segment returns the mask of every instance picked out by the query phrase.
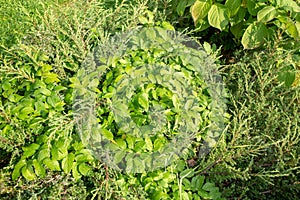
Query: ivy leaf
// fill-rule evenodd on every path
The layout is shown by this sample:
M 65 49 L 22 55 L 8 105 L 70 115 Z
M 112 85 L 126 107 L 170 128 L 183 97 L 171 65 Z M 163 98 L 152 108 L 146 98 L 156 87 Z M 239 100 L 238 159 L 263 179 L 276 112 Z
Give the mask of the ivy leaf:
M 276 8 L 272 6 L 267 6 L 265 7 L 258 12 L 257 17 L 257 21 L 260 22 L 267 22 L 272 20 L 276 17 L 277 13 Z
M 221 30 L 221 31 L 225 29 L 228 23 L 229 23 L 227 13 L 228 12 L 226 7 L 224 5 L 220 4 L 214 4 L 211 8 L 208 13 L 208 20 L 210 25 Z
M 242 38 L 242 44 L 244 47 L 244 49 L 253 49 L 259 47 L 265 40 L 268 36 L 268 30 L 265 24 L 261 23 L 251 23 L 247 28 Z

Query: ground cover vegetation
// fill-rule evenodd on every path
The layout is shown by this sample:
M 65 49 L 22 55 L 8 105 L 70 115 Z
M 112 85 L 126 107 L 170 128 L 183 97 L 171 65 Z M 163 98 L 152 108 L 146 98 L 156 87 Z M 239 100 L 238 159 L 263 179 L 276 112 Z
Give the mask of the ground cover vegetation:
M 0 0 L 0 157 L 0 199 L 7 199 L 277 199 L 297 199 L 300 192 L 300 143 L 300 84 L 299 1 L 285 0 L 158 0 L 154 1 L 138 0 L 105 0 L 78 1 L 68 0 L 27 1 Z M 78 78 L 85 60 L 96 47 L 106 42 L 118 32 L 132 30 L 140 26 L 152 31 L 154 26 L 157 34 L 169 30 L 176 30 L 196 39 L 203 47 L 196 54 L 186 55 L 186 59 L 174 56 L 165 56 L 166 52 L 156 46 L 130 50 L 121 58 L 112 61 L 108 67 L 112 70 L 104 75 L 101 81 L 90 81 L 89 84 L 98 95 L 97 119 L 105 128 L 103 135 L 114 147 L 136 153 L 140 153 L 163 149 L 165 143 L 176 134 L 176 125 L 179 115 L 177 109 L 181 103 L 173 92 L 157 84 L 149 84 L 137 89 L 129 101 L 130 118 L 138 125 L 150 124 L 147 112 L 151 106 L 158 104 L 169 110 L 167 115 L 168 123 L 161 133 L 142 140 L 137 137 L 126 136 L 116 128 L 110 108 L 109 100 L 115 79 L 121 78 L 124 72 L 129 73 L 143 64 L 159 63 L 169 65 L 177 72 L 182 72 L 197 95 L 202 114 L 195 119 L 200 120 L 202 129 L 197 134 L 196 139 L 187 144 L 189 148 L 169 166 L 149 172 L 136 166 L 146 166 L 143 159 L 135 159 L 127 168 L 134 169 L 132 173 L 118 171 L 95 158 L 76 130 L 74 118 L 74 92 L 82 86 Z M 208 67 L 217 67 L 226 89 L 226 113 L 222 113 L 225 127 L 214 147 L 206 156 L 198 156 L 203 140 L 208 134 L 205 128 L 211 121 L 210 96 L 205 89 L 205 83 L 192 68 L 198 64 L 186 62 L 199 54 L 204 51 L 213 62 Z M 114 158 L 122 168 L 122 161 L 129 156 L 120 153 Z M 162 77 L 167 77 L 168 72 L 162 72 Z

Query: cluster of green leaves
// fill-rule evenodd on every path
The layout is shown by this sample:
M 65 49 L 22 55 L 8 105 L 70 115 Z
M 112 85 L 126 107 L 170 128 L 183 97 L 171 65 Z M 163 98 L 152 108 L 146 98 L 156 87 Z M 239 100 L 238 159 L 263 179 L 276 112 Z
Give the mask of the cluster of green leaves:
M 147 11 L 146 1 L 137 3 L 126 1 L 119 2 L 85 1 L 57 1 L 46 4 L 27 1 L 28 6 L 16 6 L 12 0 L 9 4 L 3 3 L 1 8 L 7 7 L 4 18 L 1 22 L 17 27 L 15 34 L 8 34 L 10 29 L 0 32 L 6 37 L 1 37 L 0 66 L 0 154 L 0 199 L 55 198 L 80 199 L 113 199 L 136 198 L 143 199 L 160 198 L 160 194 L 169 199 L 175 198 L 171 193 L 176 191 L 176 198 L 184 197 L 213 198 L 218 199 L 222 194 L 208 181 L 201 181 L 205 177 L 193 178 L 199 176 L 195 173 L 180 184 L 180 172 L 189 168 L 182 159 L 182 167 L 175 172 L 172 168 L 168 168 L 168 174 L 172 176 L 168 185 L 158 185 L 160 189 L 156 191 L 156 180 L 160 180 L 164 184 L 163 178 L 155 178 L 166 172 L 160 170 L 151 174 L 143 173 L 143 179 L 151 176 L 153 180 L 135 182 L 133 177 L 138 177 L 137 174 L 124 174 L 111 170 L 92 157 L 90 151 L 85 148 L 74 129 L 74 122 L 72 118 L 72 76 L 84 59 L 88 51 L 115 31 L 136 26 L 138 23 L 151 24 L 151 12 Z M 137 92 L 131 103 L 132 116 L 138 124 L 137 108 L 146 109 L 147 105 L 146 99 L 138 100 L 143 92 Z M 150 93 L 156 92 L 158 97 L 163 97 L 168 90 L 162 87 L 154 87 Z M 170 107 L 173 105 L 170 91 L 160 103 Z M 171 27 L 167 22 L 157 23 L 163 27 Z M 146 62 L 145 55 L 138 58 L 141 63 Z M 11 14 L 16 14 L 17 18 L 7 18 Z M 151 189 L 143 189 L 146 184 L 151 185 Z M 203 188 L 199 194 L 195 188 Z M 152 147 L 156 146 L 155 141 L 151 141 Z M 193 182 L 191 188 L 188 181 Z M 181 185 L 180 190 L 175 187 Z
M 122 169 L 126 167 L 127 171 L 142 172 L 168 164 L 172 159 L 191 143 L 194 137 L 199 143 L 207 126 L 211 126 L 211 116 L 215 120 L 224 118 L 224 111 L 212 104 L 212 100 L 208 93 L 208 87 L 202 77 L 212 80 L 210 72 L 215 66 L 203 49 L 196 50 L 185 46 L 186 39 L 174 36 L 175 32 L 165 30 L 159 27 L 138 29 L 128 33 L 129 39 L 125 36 L 118 38 L 113 38 L 113 45 L 105 44 L 100 46 L 99 50 L 95 52 L 88 59 L 86 69 L 79 70 L 77 78 L 72 78 L 75 96 L 74 108 L 75 114 L 82 140 L 93 149 L 96 155 L 104 159 L 108 164 L 112 162 Z M 219 135 L 218 124 L 214 124 L 214 133 L 210 133 L 211 137 L 207 142 L 207 146 L 213 146 Z M 120 52 L 127 52 L 120 56 L 117 51 L 114 56 L 105 57 L 106 49 L 114 49 L 117 45 Z M 91 115 L 95 98 L 100 103 L 97 107 L 98 118 Z M 130 46 L 130 51 L 126 48 Z M 217 91 L 218 87 L 213 90 Z
M 72 125 L 70 119 L 64 119 L 66 102 L 65 104 L 64 97 L 68 92 L 67 88 L 60 84 L 60 80 L 57 74 L 53 73 L 52 66 L 47 63 L 48 57 L 39 52 L 25 52 L 31 48 L 27 46 L 27 49 L 1 49 L 2 51 L 1 86 L 0 91 L 2 95 L 0 101 L 1 114 L 0 118 L 1 122 L 1 148 L 5 149 L 10 152 L 21 147 L 23 152 L 19 162 L 16 164 L 12 173 L 12 180 L 16 180 L 21 174 L 28 180 L 34 180 L 36 176 L 43 177 L 46 175 L 46 169 L 54 171 L 62 169 L 67 175 L 73 168 L 73 175 L 77 180 L 80 176 L 80 173 L 85 175 L 89 171 L 89 167 L 85 163 L 93 160 L 88 151 L 78 142 L 71 144 L 72 137 L 68 136 L 72 131 Z M 59 119 L 67 122 L 66 127 L 56 127 Z
M 285 33 L 296 40 L 299 40 L 300 36 L 300 9 L 299 2 L 291 0 L 219 0 L 215 1 L 211 0 L 182 0 L 176 5 L 177 12 L 181 17 L 188 6 L 190 8 L 190 12 L 198 31 L 202 31 L 210 27 L 218 28 L 220 31 L 231 32 L 237 41 L 240 41 L 245 49 L 251 49 L 259 47 L 268 39 L 274 39 L 279 30 Z
M 148 194 L 148 198 L 153 200 L 170 199 L 178 200 L 181 199 L 191 199 L 195 200 L 206 199 L 212 199 L 219 200 L 223 199 L 220 192 L 218 187 L 215 186 L 215 184 L 205 180 L 205 176 L 200 175 L 196 173 L 194 169 L 186 167 L 186 163 L 182 160 L 178 160 L 174 165 L 168 167 L 164 170 L 157 170 L 153 172 L 145 173 L 133 176 L 132 175 L 126 176 L 121 176 L 119 180 L 116 181 L 119 186 L 123 187 L 129 184 L 132 185 L 142 185 L 144 189 Z

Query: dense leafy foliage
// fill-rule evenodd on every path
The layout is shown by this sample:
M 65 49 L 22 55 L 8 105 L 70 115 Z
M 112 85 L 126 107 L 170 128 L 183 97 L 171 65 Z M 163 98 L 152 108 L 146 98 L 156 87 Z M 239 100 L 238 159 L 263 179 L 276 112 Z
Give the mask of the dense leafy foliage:
M 197 0 L 183 1 L 161 0 L 156 1 L 108 0 L 85 1 L 61 0 L 38 2 L 30 0 L 22 1 L 0 1 L 0 199 L 228 199 L 298 199 L 299 187 L 300 100 L 299 85 L 300 81 L 299 13 L 299 1 L 262 0 L 226 0 L 211 1 Z M 93 81 L 94 75 L 87 79 L 87 83 L 93 89 L 96 120 L 104 125 L 100 136 L 111 149 L 118 148 L 130 153 L 147 153 L 163 149 L 168 142 L 176 136 L 176 123 L 180 123 L 177 107 L 189 107 L 183 96 L 179 96 L 172 90 L 173 86 L 179 90 L 187 85 L 195 92 L 197 104 L 201 109 L 198 113 L 199 131 L 182 152 L 182 157 L 174 159 L 171 165 L 150 171 L 135 167 L 144 163 L 133 163 L 134 174 L 115 170 L 107 162 L 99 161 L 89 144 L 78 135 L 74 118 L 73 96 L 88 73 L 84 70 L 86 58 L 100 45 L 109 43 L 109 38 L 114 38 L 116 33 L 134 29 L 140 25 L 150 28 L 157 25 L 159 30 L 189 30 L 191 36 L 202 36 L 203 48 L 192 50 L 178 57 L 174 55 L 189 49 L 184 45 L 169 52 L 173 44 L 165 47 L 163 51 L 152 40 L 147 48 L 128 49 L 125 53 L 110 59 L 104 55 L 106 72 L 99 81 Z M 227 104 L 230 115 L 229 121 L 214 148 L 207 154 L 200 154 L 203 140 L 210 135 L 206 126 L 212 123 L 212 94 L 204 77 L 199 75 L 193 67 L 200 65 L 205 68 L 207 63 L 203 64 L 210 57 L 209 65 L 218 62 L 212 69 L 221 71 L 228 90 Z M 124 80 L 130 75 L 141 78 L 135 70 L 145 65 L 150 72 L 158 62 L 164 70 L 167 65 L 174 71 L 180 74 L 188 82 L 168 84 L 148 84 L 130 89 Z M 167 125 L 162 127 L 161 132 L 151 132 L 148 139 L 138 131 L 130 135 L 119 130 L 122 121 L 113 120 L 114 111 L 123 107 L 112 103 L 121 99 L 128 105 L 127 109 L 121 109 L 134 123 L 150 129 L 155 116 L 148 113 L 150 109 L 167 111 L 164 119 Z M 113 160 L 123 169 L 128 164 L 123 162 L 123 156 L 120 152 Z M 91 62 L 100 66 L 103 60 L 96 57 L 102 54 L 92 54 Z M 266 27 L 269 40 L 256 49 L 262 42 L 259 33 L 265 34 Z M 111 98 L 118 92 L 128 94 L 132 98 Z M 239 43 L 252 50 L 239 51 L 233 40 Z M 156 72 L 162 80 L 168 77 L 168 70 Z M 199 32 L 205 24 L 210 27 Z M 144 79 L 155 80 L 148 75 Z M 250 35 L 248 29 L 255 30 Z M 221 55 L 227 60 L 220 59 Z
M 263 1 L 247 0 L 223 0 L 219 1 L 207 0 L 195 0 L 197 1 L 181 0 L 177 6 L 177 11 L 180 16 L 182 16 L 186 7 L 190 7 L 191 14 L 198 31 L 203 31 L 211 26 L 222 31 L 231 32 L 237 40 L 241 41 L 242 44 L 245 49 L 250 49 L 260 47 L 267 39 L 274 39 L 279 29 L 287 34 L 296 40 L 299 40 L 300 30 L 300 17 L 299 19 L 300 6 L 294 0 L 267 0 Z

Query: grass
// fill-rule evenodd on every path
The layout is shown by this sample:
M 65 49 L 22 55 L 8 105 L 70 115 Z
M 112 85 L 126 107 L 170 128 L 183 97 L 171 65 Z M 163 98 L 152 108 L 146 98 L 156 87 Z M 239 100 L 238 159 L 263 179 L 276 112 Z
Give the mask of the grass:
M 300 191 L 299 157 L 300 149 L 300 100 L 299 83 L 289 88 L 278 80 L 278 73 L 287 66 L 299 66 L 299 47 L 291 45 L 293 41 L 284 41 L 279 44 L 273 44 L 264 49 L 244 52 L 238 50 L 232 51 L 234 63 L 222 66 L 220 70 L 228 91 L 228 111 L 231 116 L 228 125 L 218 144 L 209 155 L 198 160 L 192 168 L 200 175 L 204 175 L 207 180 L 216 184 L 227 199 L 296 199 Z M 21 61 L 20 67 L 25 63 L 29 65 L 36 59 L 40 63 L 49 64 L 53 67 L 53 71 L 61 80 L 61 85 L 68 87 L 70 83 L 69 78 L 75 74 L 87 54 L 101 41 L 106 40 L 116 32 L 126 30 L 139 25 L 139 16 L 145 16 L 148 9 L 152 10 L 156 15 L 157 20 L 165 20 L 169 14 L 166 10 L 168 6 L 162 4 L 158 1 L 144 1 L 140 0 L 128 1 L 92 1 L 57 1 L 49 0 L 42 3 L 30 0 L 26 1 L 1 1 L 0 11 L 1 65 L 0 78 L 1 86 L 7 74 L 4 70 L 4 66 L 16 67 L 14 56 Z M 140 183 L 142 178 L 138 175 L 131 175 L 120 173 L 108 168 L 98 161 L 91 162 L 92 173 L 76 181 L 69 173 L 47 171 L 47 176 L 30 182 L 21 177 L 18 182 L 11 181 L 11 174 L 13 167 L 21 156 L 22 145 L 33 142 L 35 133 L 22 121 L 18 130 L 11 131 L 12 139 L 7 143 L 1 139 L 0 161 L 0 199 L 7 199 L 125 199 L 150 199 L 151 193 Z M 58 112 L 46 121 L 48 130 L 54 130 L 52 135 L 64 133 L 64 129 L 68 129 L 68 134 L 75 135 L 71 123 L 66 127 L 60 126 L 73 120 L 70 113 L 71 104 L 66 103 L 66 111 Z M 3 104 L 5 98 L 0 96 L 0 125 L 6 123 L 2 114 L 7 110 Z M 166 190 L 179 184 L 176 180 Z M 59 94 L 64 98 L 69 92 Z M 173 173 L 178 177 L 180 172 Z M 11 62 L 5 63 L 6 58 Z

